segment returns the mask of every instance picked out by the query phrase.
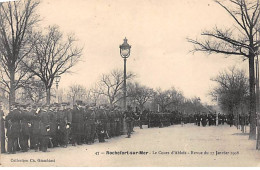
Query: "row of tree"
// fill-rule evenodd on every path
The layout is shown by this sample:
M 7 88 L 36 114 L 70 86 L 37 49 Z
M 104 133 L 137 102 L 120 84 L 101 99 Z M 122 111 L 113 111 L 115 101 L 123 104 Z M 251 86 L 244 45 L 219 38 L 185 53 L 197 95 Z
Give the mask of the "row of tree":
M 52 87 L 56 77 L 68 72 L 80 60 L 82 49 L 76 46 L 76 38 L 72 35 L 63 35 L 58 26 L 52 26 L 42 29 L 39 16 L 36 11 L 40 3 L 38 0 L 23 0 L 12 2 L 0 3 L 0 77 L 1 89 L 9 100 L 9 106 L 18 100 L 25 101 L 31 101 L 34 103 L 40 103 L 44 101 L 49 105 L 51 101 Z M 71 86 L 67 95 L 72 99 L 72 103 L 81 98 L 88 98 L 88 102 L 97 103 L 99 102 L 106 103 L 111 107 L 121 102 L 122 96 L 123 72 L 120 70 L 113 70 L 111 73 L 102 75 L 100 81 L 98 81 L 94 88 L 87 90 L 83 87 L 79 85 Z M 161 111 L 164 111 L 172 105 L 179 109 L 180 105 L 184 100 L 182 93 L 174 89 L 163 91 L 159 89 L 155 91 L 138 83 L 128 83 L 128 101 L 138 104 L 142 111 L 146 103 L 153 97 L 155 103 L 159 105 Z M 126 79 L 131 80 L 135 75 L 129 72 Z
M 192 114 L 204 112 L 207 113 L 214 110 L 209 108 L 202 105 L 199 98 L 195 97 L 191 99 L 185 98 L 181 90 L 179 90 L 173 87 L 168 90 L 163 90 L 159 88 L 155 89 L 143 85 L 138 82 L 134 81 L 135 74 L 131 73 L 128 73 L 127 76 L 128 81 L 127 86 L 127 104 L 138 108 L 142 113 L 145 109 L 149 109 L 153 111 L 158 111 L 162 112 L 171 111 L 178 111 L 187 114 Z M 66 90 L 59 96 L 64 96 L 62 98 L 74 104 L 76 100 L 81 100 L 85 103 L 92 105 L 98 105 L 105 104 L 110 107 L 119 106 L 123 106 L 123 81 L 124 79 L 122 70 L 116 69 L 107 74 L 103 74 L 93 88 L 87 90 L 84 86 L 76 84 L 77 85 L 71 85 L 67 91 Z
M 227 12 L 234 21 L 229 27 L 225 29 L 217 27 L 209 31 L 205 31 L 200 34 L 202 38 L 198 39 L 188 39 L 194 46 L 193 52 L 198 52 L 196 51 L 204 52 L 210 54 L 214 53 L 221 54 L 228 56 L 241 56 L 244 60 L 248 60 L 249 64 L 249 103 L 250 125 L 250 130 L 249 139 L 256 139 L 256 131 L 257 119 L 259 122 L 259 118 L 257 118 L 256 109 L 255 68 L 254 63 L 255 59 L 259 53 L 260 40 L 258 35 L 260 28 L 259 22 L 260 14 L 260 4 L 259 0 L 215 0 L 216 3 Z M 257 141 L 257 149 L 260 149 L 260 138 L 258 133 Z M 258 131 L 260 131 L 260 123 L 258 123 Z M 238 98 L 239 97 L 244 94 L 239 94 Z M 231 103 L 232 105 L 237 103 Z

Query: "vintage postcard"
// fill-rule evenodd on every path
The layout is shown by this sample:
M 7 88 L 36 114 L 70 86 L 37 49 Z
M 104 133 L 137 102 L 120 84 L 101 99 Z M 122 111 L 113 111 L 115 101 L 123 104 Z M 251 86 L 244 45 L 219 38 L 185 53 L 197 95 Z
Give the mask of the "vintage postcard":
M 26 0 L 6 1 L 0 0 L 0 120 L 1 146 L 0 167 L 211 167 L 260 167 L 260 124 L 259 67 L 258 60 L 260 41 L 260 0 L 77 0 Z

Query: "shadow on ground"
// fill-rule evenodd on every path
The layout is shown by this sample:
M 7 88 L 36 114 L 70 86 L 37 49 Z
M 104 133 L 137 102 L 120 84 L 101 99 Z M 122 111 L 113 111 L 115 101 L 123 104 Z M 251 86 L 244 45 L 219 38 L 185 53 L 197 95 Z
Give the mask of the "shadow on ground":
M 245 136 L 250 134 L 248 133 L 244 133 L 240 132 L 242 133 L 235 133 L 231 135 Z

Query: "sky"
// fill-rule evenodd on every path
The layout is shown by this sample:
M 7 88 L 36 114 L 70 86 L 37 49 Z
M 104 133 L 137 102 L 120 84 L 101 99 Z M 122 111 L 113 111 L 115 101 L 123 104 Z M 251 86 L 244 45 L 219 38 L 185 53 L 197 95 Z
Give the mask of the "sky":
M 46 27 L 50 25 L 58 25 L 64 34 L 74 33 L 78 40 L 78 45 L 84 47 L 82 61 L 72 68 L 72 74 L 68 74 L 62 75 L 59 87 L 64 88 L 74 84 L 79 84 L 84 86 L 88 89 L 92 87 L 99 79 L 103 73 L 107 73 L 116 68 L 123 69 L 123 60 L 120 56 L 119 47 L 125 37 L 128 39 L 128 43 L 132 46 L 131 50 L 131 54 L 127 61 L 127 70 L 133 72 L 138 76 L 134 79 L 142 84 L 155 89 L 159 87 L 164 90 L 173 87 L 182 90 L 185 97 L 190 98 L 195 96 L 200 97 L 202 102 L 213 104 L 208 93 L 216 84 L 210 80 L 220 72 L 229 67 L 235 65 L 239 68 L 245 69 L 248 73 L 248 62 L 243 60 L 238 56 L 233 56 L 227 57 L 220 54 L 216 55 L 209 55 L 202 53 L 190 53 L 194 46 L 187 42 L 186 38 L 191 38 L 195 39 L 200 37 L 200 33 L 204 30 L 210 30 L 216 26 L 228 28 L 234 24 L 229 15 L 218 5 L 212 0 L 103 0 L 43 0 L 38 8 L 38 12 L 42 18 L 41 27 Z

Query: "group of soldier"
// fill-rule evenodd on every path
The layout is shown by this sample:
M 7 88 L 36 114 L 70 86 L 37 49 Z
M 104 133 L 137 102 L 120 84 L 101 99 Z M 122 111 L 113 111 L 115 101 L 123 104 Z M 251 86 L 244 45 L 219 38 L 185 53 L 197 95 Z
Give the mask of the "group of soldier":
M 126 121 L 127 137 L 130 137 L 134 127 L 134 122 L 140 118 L 133 110 L 130 106 L 124 113 L 119 107 L 110 108 L 105 106 L 94 107 L 90 107 L 83 104 L 75 104 L 72 110 L 67 103 L 40 106 L 20 105 L 16 103 L 10 106 L 10 112 L 6 117 L 0 107 L 1 129 L 1 151 L 2 153 L 6 152 L 6 148 L 5 146 L 7 143 L 7 149 L 7 153 L 15 153 L 18 151 L 26 152 L 30 149 L 34 149 L 36 151 L 46 152 L 48 148 L 57 147 L 67 147 L 68 144 L 76 145 L 89 144 L 93 144 L 97 138 L 99 142 L 105 142 L 106 139 L 118 136 L 124 134 L 124 123 Z
M 26 152 L 30 149 L 46 152 L 48 148 L 57 147 L 67 147 L 69 143 L 74 146 L 85 144 L 93 144 L 97 138 L 99 142 L 105 142 L 105 140 L 114 137 L 119 136 L 126 133 L 128 138 L 130 138 L 135 126 L 139 126 L 142 130 L 142 125 L 148 125 L 148 128 L 157 127 L 161 128 L 176 124 L 194 123 L 198 126 L 208 126 L 218 125 L 226 123 L 232 125 L 234 121 L 234 116 L 219 114 L 217 115 L 212 113 L 187 115 L 177 111 L 168 111 L 159 113 L 147 110 L 141 111 L 137 108 L 134 109 L 129 105 L 124 113 L 119 106 L 111 108 L 106 106 L 88 106 L 82 103 L 76 103 L 71 110 L 69 103 L 65 103 L 39 106 L 33 105 L 20 105 L 17 103 L 10 106 L 10 113 L 5 117 L 0 104 L 0 118 L 1 124 L 0 128 L 1 138 L 1 153 L 5 153 L 6 149 L 5 145 L 7 144 L 7 153 L 16 153 L 16 151 Z M 239 117 L 239 122 L 244 122 L 243 116 Z
M 34 149 L 36 151 L 42 150 L 40 151 L 46 152 L 48 147 L 54 147 L 55 145 L 66 146 L 66 142 L 68 139 L 68 135 L 69 129 L 71 122 L 71 117 L 67 111 L 63 110 L 60 106 L 59 110 L 57 105 L 50 106 L 46 105 L 39 107 L 28 105 L 20 105 L 16 103 L 10 106 L 10 111 L 8 115 L 4 118 L 2 113 L 1 119 L 6 129 L 6 137 L 8 137 L 4 139 L 5 135 L 1 136 L 2 152 L 5 152 L 5 139 L 7 140 L 7 152 L 15 154 L 17 150 L 18 151 L 26 152 L 30 149 Z M 2 126 L 1 130 L 1 134 L 5 134 L 5 131 Z
M 173 114 L 167 112 L 159 113 L 153 112 L 149 112 L 148 117 L 148 128 L 157 127 L 161 128 L 163 127 L 167 127 L 171 125 L 173 125 Z
M 225 122 L 227 122 L 226 116 L 224 114 L 218 113 L 219 114 L 213 113 L 199 113 L 195 114 L 195 124 L 198 126 L 202 126 L 204 127 L 208 125 L 209 126 L 224 125 Z
M 196 125 L 205 127 L 206 125 L 211 126 L 221 125 L 228 124 L 230 127 L 234 125 L 238 126 L 239 125 L 243 126 L 247 124 L 249 119 L 248 115 L 244 115 L 240 114 L 237 115 L 238 118 L 234 118 L 236 117 L 232 114 L 228 114 L 226 115 L 221 113 L 215 114 L 217 113 L 211 113 L 205 114 L 207 113 L 204 113 L 200 114 L 195 114 L 195 123 Z

